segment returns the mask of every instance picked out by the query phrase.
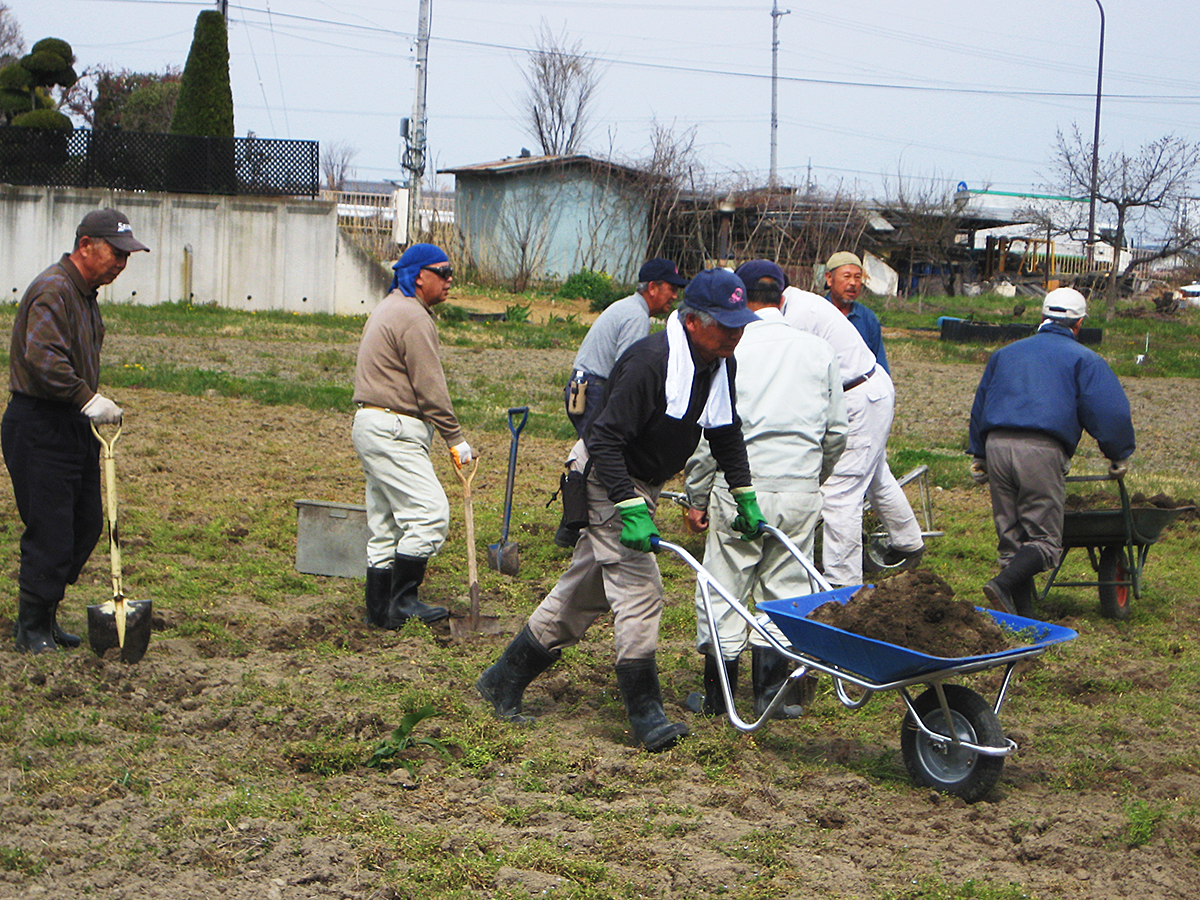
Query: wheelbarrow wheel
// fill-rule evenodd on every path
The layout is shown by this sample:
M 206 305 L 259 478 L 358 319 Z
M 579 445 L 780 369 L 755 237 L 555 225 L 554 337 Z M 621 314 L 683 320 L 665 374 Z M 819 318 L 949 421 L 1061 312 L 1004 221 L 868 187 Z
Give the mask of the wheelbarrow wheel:
M 1102 547 L 1098 563 L 1098 588 L 1101 613 L 1106 617 L 1121 620 L 1127 619 L 1130 613 L 1131 586 L 1128 582 L 1132 580 L 1126 564 L 1124 547 L 1116 545 Z
M 1003 768 L 1004 757 L 985 755 L 946 743 L 932 740 L 917 727 L 911 712 L 905 717 L 901 734 L 901 748 L 906 768 L 915 782 L 972 802 L 986 795 L 998 781 Z M 961 739 L 988 746 L 1002 746 L 1005 740 L 999 720 L 983 697 L 968 688 L 957 685 L 943 685 L 955 735 Z M 922 723 L 933 732 L 950 734 L 935 689 L 929 688 L 913 702 Z

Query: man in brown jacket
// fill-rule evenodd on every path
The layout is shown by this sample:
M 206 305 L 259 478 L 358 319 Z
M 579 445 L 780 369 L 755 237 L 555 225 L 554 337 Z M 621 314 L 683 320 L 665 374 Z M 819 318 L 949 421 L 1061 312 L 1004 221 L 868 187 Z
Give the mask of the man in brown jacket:
M 434 245 L 422 243 L 412 245 L 396 264 L 392 291 L 369 316 L 358 351 L 354 395 L 358 407 L 351 436 L 365 473 L 368 528 L 366 598 L 367 622 L 380 628 L 397 629 L 414 616 L 431 623 L 449 617 L 446 608 L 426 605 L 417 598 L 429 558 L 440 549 L 448 533 L 450 508 L 429 456 L 435 429 L 445 441 L 459 466 L 471 462 L 472 453 L 455 416 L 439 354 L 439 339 L 431 308 L 447 299 L 453 272 L 446 253 Z
M 132 252 L 149 250 L 135 238 L 127 216 L 111 208 L 89 212 L 77 226 L 74 250 L 33 279 L 15 315 L 10 352 L 10 400 L 0 424 L 0 444 L 13 485 L 16 504 L 25 528 L 21 540 L 18 612 L 15 633 L 17 650 L 36 653 L 80 645 L 80 637 L 65 632 L 57 625 L 57 611 L 67 584 L 74 583 L 100 537 L 103 521 L 97 444 L 88 423 L 119 423 L 123 410 L 98 391 L 101 346 L 106 332 L 97 302 L 98 287 L 112 282 L 124 269 Z

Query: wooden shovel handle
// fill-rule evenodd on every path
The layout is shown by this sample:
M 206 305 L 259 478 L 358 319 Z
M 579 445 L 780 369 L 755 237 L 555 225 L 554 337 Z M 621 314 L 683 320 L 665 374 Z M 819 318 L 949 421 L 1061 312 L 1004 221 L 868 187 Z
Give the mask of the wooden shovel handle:
M 475 535 L 471 486 L 479 465 L 479 458 L 475 456 L 468 473 L 463 466 L 455 465 L 455 471 L 463 485 L 464 520 L 466 525 L 466 536 L 470 602 L 471 600 L 471 622 L 477 625 L 479 618 L 479 589 L 475 542 Z
M 110 562 L 113 585 L 114 601 L 123 601 L 122 566 L 117 519 L 117 500 L 114 446 L 121 433 L 121 424 L 119 423 L 111 439 L 106 440 L 100 433 L 95 423 L 89 422 L 92 432 L 101 446 L 101 455 L 104 462 L 105 502 L 110 542 Z

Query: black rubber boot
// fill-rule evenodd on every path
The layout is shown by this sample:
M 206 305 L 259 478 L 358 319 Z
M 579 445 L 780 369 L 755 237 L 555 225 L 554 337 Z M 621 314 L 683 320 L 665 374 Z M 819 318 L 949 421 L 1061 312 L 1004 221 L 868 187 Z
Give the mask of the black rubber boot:
M 1036 583 L 1033 578 L 1029 578 L 1017 585 L 1013 595 L 1017 615 L 1028 618 L 1035 618 L 1034 603 L 1037 593 Z
M 382 567 L 368 567 L 366 574 L 365 591 L 366 622 L 370 625 L 381 628 L 387 627 L 387 620 L 388 608 L 391 596 L 392 573 L 390 568 Z
M 793 719 L 801 717 L 804 711 L 800 684 L 787 682 L 796 665 L 773 647 L 752 646 L 752 679 L 754 699 L 754 716 L 761 716 L 782 688 L 786 692 L 782 704 L 775 709 L 772 719 Z
M 1006 567 L 983 587 L 983 593 L 993 608 L 1010 614 L 1019 614 L 1016 601 L 1026 589 L 1023 584 L 1043 569 L 1041 554 L 1035 546 L 1025 545 L 1013 556 Z
M 527 625 L 513 640 L 498 660 L 481 674 L 475 686 L 480 695 L 491 704 L 497 717 L 518 724 L 533 723 L 534 717 L 522 715 L 522 704 L 523 692 L 532 681 L 560 657 L 560 651 L 548 651 L 535 641 Z
M 669 748 L 690 732 L 686 724 L 670 722 L 663 709 L 661 691 L 655 658 L 618 663 L 615 668 L 618 683 L 624 702 L 634 738 L 649 752 L 658 752 Z
M 427 623 L 433 623 L 449 617 L 449 611 L 443 607 L 429 606 L 418 599 L 418 588 L 424 578 L 427 563 L 427 559 L 396 554 L 391 571 L 391 595 L 388 606 L 386 622 L 382 627 L 393 630 L 401 628 L 410 618 L 418 618 Z
M 56 644 L 67 649 L 74 649 L 80 646 L 82 642 L 80 636 L 67 632 L 60 627 L 57 621 L 57 614 L 59 603 L 55 603 L 52 621 L 53 623 L 53 636 Z
M 25 591 L 19 591 L 18 613 L 15 632 L 15 646 L 18 651 L 36 654 L 58 650 L 54 637 L 54 612 L 56 605 Z
M 704 692 L 691 692 L 684 704 L 694 713 L 708 717 L 724 716 L 727 712 L 727 704 L 721 686 L 719 670 L 720 663 L 713 655 L 705 653 L 705 665 L 703 678 Z M 732 694 L 736 692 L 739 659 L 735 659 L 723 662 Z

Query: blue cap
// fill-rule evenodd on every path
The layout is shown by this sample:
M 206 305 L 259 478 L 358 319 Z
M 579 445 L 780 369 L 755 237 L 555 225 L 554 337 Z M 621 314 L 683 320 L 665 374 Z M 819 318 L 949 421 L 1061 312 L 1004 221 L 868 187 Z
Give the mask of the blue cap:
M 687 285 L 687 280 L 680 275 L 677 265 L 672 261 L 664 258 L 655 258 L 645 262 L 639 270 L 638 283 L 665 282 L 680 287 Z
M 739 276 L 723 268 L 702 270 L 687 285 L 684 296 L 684 304 L 693 309 L 707 313 L 723 326 L 730 328 L 740 328 L 758 319 L 757 315 L 748 309 L 745 285 Z
M 738 267 L 735 273 L 741 278 L 748 288 L 756 284 L 764 277 L 770 277 L 776 282 L 778 290 L 783 291 L 789 284 L 786 274 L 775 262 L 764 259 L 750 260 Z

